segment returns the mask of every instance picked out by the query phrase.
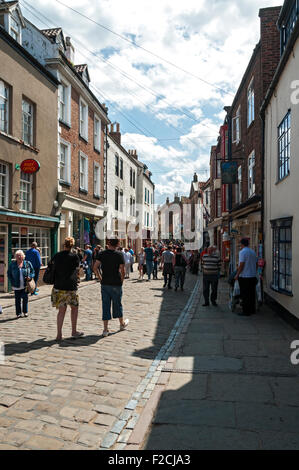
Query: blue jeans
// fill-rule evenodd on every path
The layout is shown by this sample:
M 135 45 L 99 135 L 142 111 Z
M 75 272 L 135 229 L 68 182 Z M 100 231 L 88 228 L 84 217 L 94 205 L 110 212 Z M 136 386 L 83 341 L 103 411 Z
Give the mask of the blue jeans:
M 146 265 L 147 269 L 148 278 L 149 280 L 153 271 L 154 266 L 154 262 L 152 261 L 146 261 Z
M 23 290 L 15 290 L 15 299 L 16 315 L 21 315 L 22 311 L 21 306 L 21 300 L 23 300 L 23 313 L 28 313 L 28 295 L 25 289 L 21 289 Z
M 113 286 L 101 285 L 102 301 L 102 320 L 105 321 L 111 320 L 111 303 L 112 301 L 112 306 L 113 318 L 123 318 L 123 309 L 121 301 L 122 299 L 122 286 Z
M 91 265 L 88 265 L 86 269 L 86 279 L 84 280 L 88 281 L 92 279 L 92 272 Z

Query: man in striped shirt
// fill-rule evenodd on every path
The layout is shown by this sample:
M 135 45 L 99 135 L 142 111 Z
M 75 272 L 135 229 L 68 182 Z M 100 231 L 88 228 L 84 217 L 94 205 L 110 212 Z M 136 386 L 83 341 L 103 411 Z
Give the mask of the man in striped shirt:
M 201 263 L 202 263 L 203 279 L 203 293 L 205 301 L 203 305 L 204 307 L 209 306 L 210 288 L 211 285 L 211 301 L 214 306 L 217 306 L 216 299 L 217 301 L 217 293 L 219 276 L 220 272 L 221 262 L 219 255 L 216 253 L 217 247 L 212 246 L 208 248 L 208 253 L 203 255 Z

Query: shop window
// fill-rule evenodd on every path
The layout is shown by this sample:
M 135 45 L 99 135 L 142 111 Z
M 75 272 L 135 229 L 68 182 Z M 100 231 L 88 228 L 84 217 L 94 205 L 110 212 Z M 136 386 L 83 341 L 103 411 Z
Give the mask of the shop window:
M 287 219 L 282 219 L 271 221 L 273 238 L 272 253 L 272 287 L 273 289 L 283 293 L 292 294 L 292 217 Z
M 38 228 L 27 226 L 12 226 L 12 249 L 13 255 L 17 250 L 21 249 L 26 253 L 27 250 L 31 248 L 32 242 L 36 241 L 40 250 L 42 263 L 45 267 L 47 265 L 50 259 L 50 248 L 51 244 L 50 229 L 44 228 Z
M 20 179 L 20 208 L 21 210 L 31 212 L 32 210 L 32 191 L 33 175 L 24 173 L 25 172 L 21 172 Z

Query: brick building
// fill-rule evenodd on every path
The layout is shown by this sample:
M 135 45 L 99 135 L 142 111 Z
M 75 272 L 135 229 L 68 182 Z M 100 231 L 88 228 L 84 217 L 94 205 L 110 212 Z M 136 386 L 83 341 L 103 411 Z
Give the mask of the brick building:
M 280 38 L 277 23 L 281 7 L 262 8 L 259 12 L 260 22 L 260 40 L 255 48 L 231 107 L 228 111 L 228 121 L 231 126 L 230 143 L 230 155 L 238 164 L 238 184 L 232 186 L 231 193 L 228 197 L 231 206 L 230 217 L 231 224 L 229 232 L 231 236 L 229 250 L 233 270 L 238 262 L 239 240 L 243 237 L 249 238 L 251 247 L 255 250 L 257 254 L 261 254 L 262 230 L 262 179 L 263 157 L 263 129 L 262 122 L 259 116 L 259 111 L 280 59 Z
M 106 128 L 109 121 L 106 107 L 100 103 L 90 88 L 90 78 L 87 64 L 74 65 L 75 61 L 75 51 L 69 37 L 65 38 L 61 28 L 48 29 L 41 31 L 25 19 L 26 25 L 23 40 L 25 47 L 60 81 L 58 98 L 56 104 L 58 112 L 58 130 L 56 138 L 57 149 L 56 153 L 57 183 L 57 213 L 60 217 L 59 240 L 60 249 L 66 236 L 74 236 L 77 246 L 83 247 L 86 242 L 94 245 L 104 241 L 98 239 L 95 232 L 97 222 L 103 218 L 105 213 L 106 183 Z

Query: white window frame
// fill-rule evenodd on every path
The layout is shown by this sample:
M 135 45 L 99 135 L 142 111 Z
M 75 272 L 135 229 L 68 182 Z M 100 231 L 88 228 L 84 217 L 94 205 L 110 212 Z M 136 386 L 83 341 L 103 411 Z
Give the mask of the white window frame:
M 9 87 L 5 82 L 1 80 L 0 83 L 0 106 L 3 106 L 2 111 L 0 107 L 0 119 L 2 115 L 3 112 L 3 119 L 0 120 L 0 131 L 1 131 L 7 134 L 9 133 L 9 122 L 10 114 L 9 116 L 10 106 L 10 91 Z
M 100 118 L 96 115 L 94 117 L 94 148 L 99 152 L 101 152 L 101 122 Z
M 79 104 L 79 132 L 81 137 L 88 141 L 88 106 L 86 102 L 80 97 Z
M 20 45 L 21 43 L 21 26 L 18 20 L 11 15 L 9 17 L 9 33 Z M 14 21 L 17 26 L 17 31 L 16 28 L 13 26 L 15 26 L 13 23 Z
M 65 141 L 62 139 L 60 139 L 59 152 L 59 181 L 66 183 L 71 184 L 71 145 L 69 142 Z M 60 171 L 62 166 L 61 153 L 61 146 L 63 146 L 67 149 L 65 163 L 65 179 L 61 178 L 61 171 Z
M 61 80 L 61 85 L 59 85 L 59 120 L 64 123 L 65 123 L 69 126 L 71 126 L 71 86 L 67 81 L 63 80 Z M 62 103 L 64 107 L 64 116 L 61 115 L 61 107 Z M 63 92 L 64 89 L 64 94 Z M 61 99 L 64 98 L 63 100 Z
M 247 94 L 247 126 L 249 127 L 252 122 L 254 121 L 255 117 L 255 100 L 254 83 L 254 79 L 253 77 L 248 87 Z
M 33 146 L 34 134 L 34 106 L 31 102 L 24 98 L 22 100 L 22 138 L 25 144 L 32 146 Z M 28 140 L 26 136 L 25 135 L 24 129 L 25 123 L 25 117 L 27 121 L 26 125 L 29 127 L 28 121 L 30 124 L 30 132 L 28 132 L 29 138 Z M 25 112 L 24 108 L 24 105 L 29 105 L 31 109 L 31 113 L 26 110 Z
M 1 192 L 0 201 L 0 207 L 4 208 L 8 208 L 9 206 L 9 165 L 3 162 L 0 162 L 0 188 Z M 6 170 L 5 173 L 2 173 L 2 169 L 4 166 Z M 4 186 L 4 193 L 2 196 L 2 189 Z M 4 200 L 4 204 L 2 204 L 2 197 Z
M 80 159 L 79 178 L 79 187 L 81 191 L 85 191 L 88 192 L 88 156 L 86 155 L 82 152 L 81 151 L 79 155 Z M 82 172 L 82 162 L 85 161 L 85 168 L 83 168 L 84 172 L 83 170 Z M 80 183 L 84 182 L 83 183 L 83 184 Z
M 33 184 L 33 176 L 32 174 L 28 174 L 21 172 L 20 175 L 20 209 L 21 211 L 30 212 L 32 211 L 32 206 L 33 192 L 32 188 Z M 21 198 L 23 194 L 29 196 L 25 199 Z
M 101 185 L 101 166 L 96 162 L 94 162 L 94 196 L 96 197 L 100 197 Z
M 237 204 L 241 204 L 242 200 L 242 166 L 239 166 L 238 169 L 238 183 L 236 186 L 236 202 Z
M 255 151 L 252 151 L 248 158 L 248 198 L 252 197 L 255 193 L 255 175 L 254 171 L 255 165 Z
M 239 143 L 241 139 L 241 105 L 239 105 L 238 109 L 237 109 L 235 117 L 232 120 L 233 139 L 233 143 Z

